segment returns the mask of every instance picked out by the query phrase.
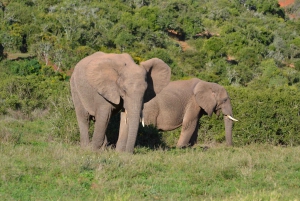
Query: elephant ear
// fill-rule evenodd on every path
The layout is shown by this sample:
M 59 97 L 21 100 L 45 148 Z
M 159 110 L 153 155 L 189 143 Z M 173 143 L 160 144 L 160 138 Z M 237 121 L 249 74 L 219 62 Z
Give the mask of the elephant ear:
M 106 99 L 114 104 L 119 104 L 120 100 L 119 89 L 116 82 L 118 78 L 118 73 L 116 69 L 118 68 L 114 61 L 112 59 L 102 58 L 98 58 L 94 60 L 93 60 L 89 63 L 88 64 L 86 68 L 86 76 L 89 83 L 93 88 L 97 90 L 98 93 Z
M 146 69 L 147 73 L 147 78 L 148 86 L 144 96 L 144 102 L 147 102 L 156 96 L 163 88 L 167 86 L 170 81 L 171 75 L 171 70 L 169 66 L 163 61 L 157 58 L 153 58 L 148 60 L 141 63 L 141 67 L 142 66 Z
M 208 115 L 209 116 L 211 116 L 217 104 L 215 96 L 215 93 L 210 85 L 210 83 L 202 81 L 200 81 L 194 88 L 194 90 L 193 90 L 197 104 L 202 108 L 203 108 Z

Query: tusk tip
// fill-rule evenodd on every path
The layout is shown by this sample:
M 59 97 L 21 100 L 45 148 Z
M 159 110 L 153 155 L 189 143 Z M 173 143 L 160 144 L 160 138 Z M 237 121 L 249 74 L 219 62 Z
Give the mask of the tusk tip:
M 227 117 L 233 121 L 236 121 L 237 123 L 238 120 L 229 115 L 226 115 Z
M 142 121 L 142 126 L 145 127 L 144 120 L 143 118 Z

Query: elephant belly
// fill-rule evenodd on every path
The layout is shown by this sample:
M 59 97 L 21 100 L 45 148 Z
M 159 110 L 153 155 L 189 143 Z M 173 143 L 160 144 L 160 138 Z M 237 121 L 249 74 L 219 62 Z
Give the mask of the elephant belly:
M 161 130 L 166 131 L 173 130 L 181 126 L 183 121 L 183 117 L 184 111 L 179 107 L 171 104 L 171 105 L 164 107 L 164 109 L 160 111 L 160 112 L 157 118 L 157 128 Z
M 164 131 L 174 130 L 182 125 L 184 113 L 184 108 L 185 102 L 181 100 L 181 97 L 172 92 L 169 93 L 167 92 L 160 94 L 157 97 L 146 103 L 145 102 L 143 114 L 145 119 L 145 124 L 148 125 L 152 124 L 153 125 L 157 128 Z
M 175 118 L 174 119 L 172 115 L 168 116 L 169 115 L 165 115 L 163 116 L 158 118 L 157 121 L 157 128 L 164 131 L 168 131 L 173 130 L 181 126 L 182 124 L 182 119 L 181 121 Z

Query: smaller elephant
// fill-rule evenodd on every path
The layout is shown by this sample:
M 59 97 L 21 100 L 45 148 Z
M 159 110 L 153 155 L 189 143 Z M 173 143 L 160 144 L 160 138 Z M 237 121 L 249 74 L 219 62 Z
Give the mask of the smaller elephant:
M 231 102 L 227 92 L 223 87 L 215 83 L 208 82 L 195 78 L 188 80 L 182 80 L 170 82 L 155 98 L 144 104 L 142 123 L 144 125 L 152 125 L 163 131 L 169 131 L 182 126 L 180 137 L 177 144 L 179 148 L 195 144 L 198 136 L 199 120 L 203 115 L 211 116 L 213 112 L 219 115 L 221 110 L 223 112 L 224 118 L 226 138 L 227 145 L 232 145 L 232 121 L 238 121 L 233 118 Z

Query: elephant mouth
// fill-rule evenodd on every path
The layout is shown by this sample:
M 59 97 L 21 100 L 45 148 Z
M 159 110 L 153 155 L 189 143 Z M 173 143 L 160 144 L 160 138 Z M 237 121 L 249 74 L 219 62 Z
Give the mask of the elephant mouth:
M 231 120 L 234 121 L 238 121 L 238 120 L 229 115 L 224 115 L 227 117 Z
M 141 122 L 143 127 L 145 127 L 144 117 L 142 113 L 140 116 L 140 122 Z M 128 117 L 127 116 L 128 114 L 126 108 L 125 111 L 125 116 L 126 114 L 125 121 L 126 126 L 128 122 Z

